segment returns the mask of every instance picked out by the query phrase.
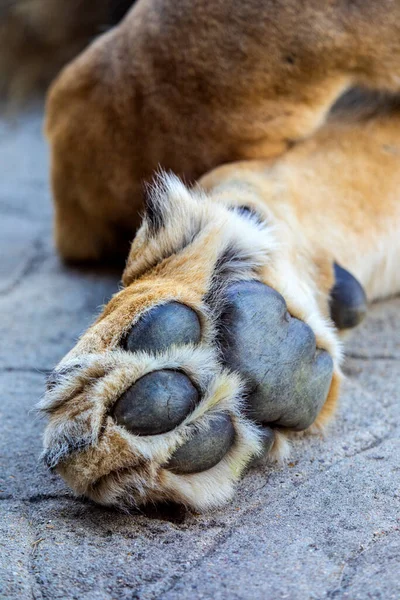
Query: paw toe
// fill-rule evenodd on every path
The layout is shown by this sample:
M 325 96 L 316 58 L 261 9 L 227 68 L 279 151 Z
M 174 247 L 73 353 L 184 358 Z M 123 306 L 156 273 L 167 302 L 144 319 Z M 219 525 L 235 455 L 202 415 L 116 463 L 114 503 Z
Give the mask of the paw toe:
M 235 436 L 235 432 L 233 424 L 229 416 L 221 413 L 217 415 L 211 420 L 207 429 L 198 429 L 192 438 L 175 451 L 175 452 L 165 467 L 177 474 L 183 474 L 198 473 L 210 469 L 222 460 L 233 444 Z
M 331 293 L 331 317 L 338 329 L 347 329 L 357 326 L 365 317 L 367 310 L 367 301 L 364 289 L 354 276 L 336 263 L 334 264 L 335 284 Z
M 199 343 L 201 335 L 200 323 L 196 312 L 187 306 L 177 302 L 170 302 L 155 307 L 147 312 L 139 320 L 131 329 L 124 341 L 124 345 L 125 349 L 132 352 L 141 350 L 148 351 L 157 351 L 164 350 L 172 345 L 179 345 L 192 343 L 195 344 Z
M 128 388 L 115 404 L 113 410 L 113 415 L 116 422 L 124 427 L 132 433 L 139 435 L 154 435 L 164 433 L 171 430 L 181 423 L 194 408 L 199 400 L 199 393 L 188 377 L 181 372 L 165 369 L 146 374 Z

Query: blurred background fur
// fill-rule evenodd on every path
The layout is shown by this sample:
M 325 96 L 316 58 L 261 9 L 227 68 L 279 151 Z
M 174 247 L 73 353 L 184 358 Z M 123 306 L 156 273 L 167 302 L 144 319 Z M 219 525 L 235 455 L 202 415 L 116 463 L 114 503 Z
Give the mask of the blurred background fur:
M 82 50 L 92 39 L 117 23 L 132 5 L 135 0 L 0 0 L 0 100 L 2 104 L 21 107 L 44 91 L 63 65 L 69 61 Z

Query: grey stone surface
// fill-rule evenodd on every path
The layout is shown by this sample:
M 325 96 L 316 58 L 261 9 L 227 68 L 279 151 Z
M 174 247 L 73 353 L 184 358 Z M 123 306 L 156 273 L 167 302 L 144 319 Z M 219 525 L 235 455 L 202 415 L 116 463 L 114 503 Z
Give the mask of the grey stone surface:
M 61 480 L 47 472 L 38 462 L 44 425 L 32 410 L 44 390 L 45 375 L 72 345 L 108 297 L 118 288 L 117 273 L 68 269 L 57 260 L 51 240 L 51 207 L 47 182 L 47 155 L 41 136 L 40 115 L 29 115 L 17 125 L 0 125 L 0 598 L 105 600 L 126 599 L 272 599 L 387 600 L 400 598 L 400 483 L 400 390 L 400 299 L 394 299 L 372 307 L 366 322 L 352 338 L 345 366 L 347 376 L 339 414 L 324 440 L 318 437 L 298 438 L 289 463 L 282 467 L 263 466 L 249 472 L 240 485 L 236 496 L 228 508 L 199 516 L 175 510 L 127 515 L 105 510 L 73 497 Z

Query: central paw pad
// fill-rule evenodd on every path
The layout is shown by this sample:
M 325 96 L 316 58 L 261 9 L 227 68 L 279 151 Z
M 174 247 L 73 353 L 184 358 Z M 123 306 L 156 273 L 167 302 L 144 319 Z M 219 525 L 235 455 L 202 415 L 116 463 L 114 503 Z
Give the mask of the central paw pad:
M 333 363 L 329 354 L 325 351 L 316 348 L 316 340 L 310 326 L 288 314 L 285 300 L 278 292 L 258 281 L 235 283 L 229 286 L 226 292 L 224 312 L 221 317 L 221 351 L 224 364 L 231 369 L 240 373 L 247 384 L 248 416 L 256 421 L 301 430 L 311 425 L 322 407 L 328 394 L 333 372 Z

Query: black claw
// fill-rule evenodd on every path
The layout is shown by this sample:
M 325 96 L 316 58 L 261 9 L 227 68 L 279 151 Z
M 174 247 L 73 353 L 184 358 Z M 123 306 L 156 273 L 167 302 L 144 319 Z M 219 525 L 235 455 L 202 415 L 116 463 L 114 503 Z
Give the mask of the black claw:
M 209 427 L 205 430 L 201 429 L 197 430 L 193 437 L 176 451 L 164 467 L 178 474 L 183 474 L 198 473 L 209 469 L 219 463 L 233 445 L 235 436 L 235 432 L 233 424 L 229 416 L 221 413 L 213 418 Z
M 136 435 L 154 435 L 164 433 L 171 430 L 181 423 L 184 419 L 194 408 L 198 402 L 199 395 L 197 390 L 186 375 L 177 371 L 169 370 L 160 370 L 145 375 L 137 381 L 119 398 L 113 409 L 113 415 L 117 423 Z
M 331 292 L 331 317 L 338 329 L 343 329 L 352 328 L 358 325 L 365 317 L 367 310 L 367 299 L 364 289 L 354 276 L 336 263 L 334 262 L 335 284 Z
M 226 366 L 240 373 L 247 383 L 248 416 L 257 421 L 265 424 L 272 423 L 301 430 L 306 428 L 314 421 L 328 394 L 333 371 L 332 359 L 327 352 L 316 349 L 316 340 L 311 328 L 303 322 L 289 315 L 284 298 L 273 289 L 259 282 L 250 281 L 232 284 L 227 290 L 225 310 L 221 317 L 221 336 L 222 360 Z
M 180 345 L 192 343 L 195 344 L 199 343 L 201 336 L 201 331 L 199 319 L 195 311 L 183 304 L 176 302 L 170 302 L 165 304 L 155 307 L 145 314 L 132 328 L 123 343 L 126 350 L 134 352 L 142 350 L 155 352 L 163 350 L 175 344 Z

